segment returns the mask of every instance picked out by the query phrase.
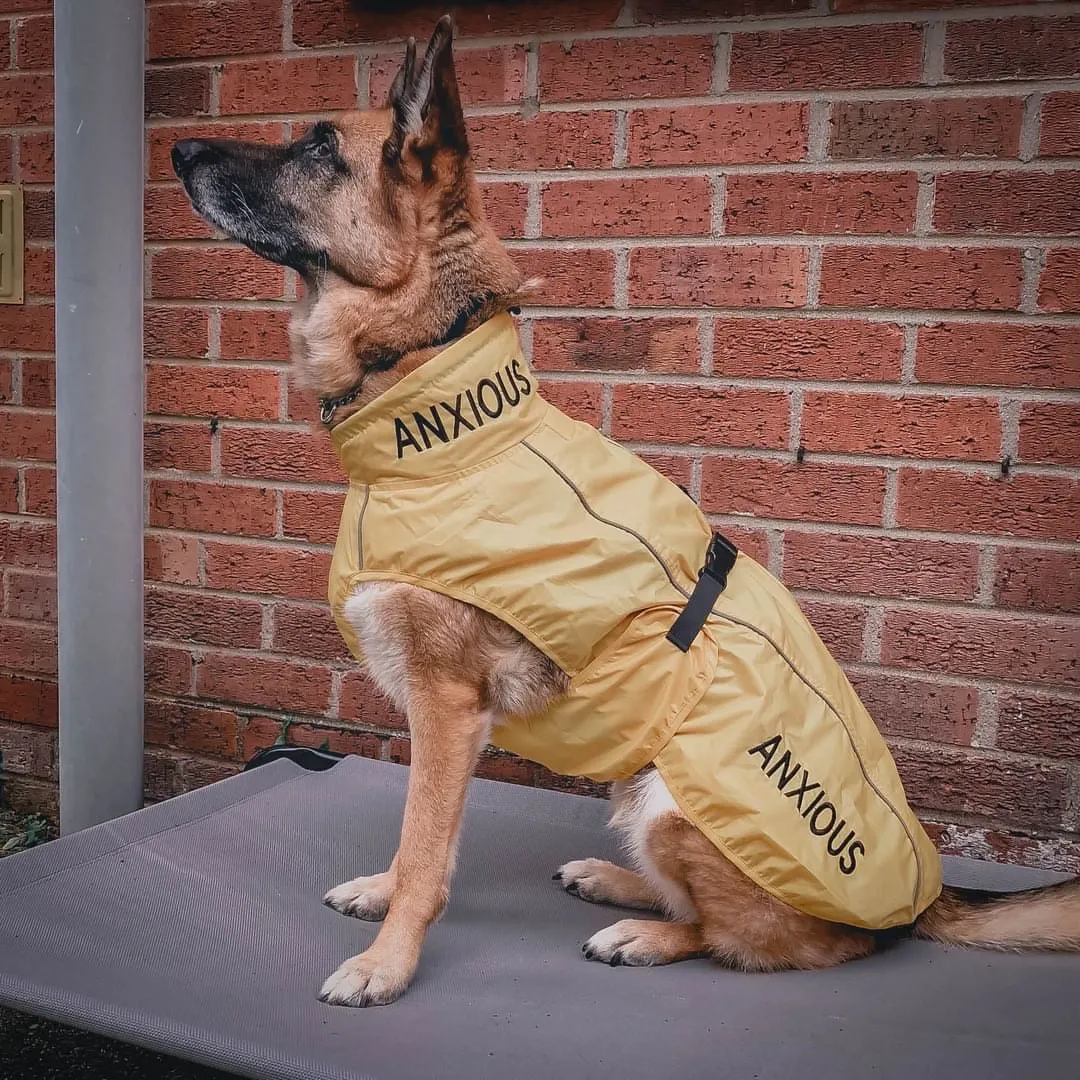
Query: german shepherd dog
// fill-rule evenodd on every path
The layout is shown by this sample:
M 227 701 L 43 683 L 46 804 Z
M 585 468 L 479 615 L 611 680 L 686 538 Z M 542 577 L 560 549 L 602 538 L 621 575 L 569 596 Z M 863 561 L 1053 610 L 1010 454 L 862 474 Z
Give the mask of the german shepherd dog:
M 366 405 L 437 353 L 440 346 L 519 304 L 532 290 L 484 217 L 472 167 L 452 52 L 452 22 L 442 17 L 420 62 L 411 39 L 384 108 L 344 113 L 318 122 L 292 144 L 271 146 L 228 140 L 182 140 L 172 148 L 172 162 L 198 214 L 263 258 L 298 270 L 306 288 L 292 315 L 290 332 L 296 379 L 326 401 L 343 401 L 322 415 L 328 427 Z M 412 741 L 411 770 L 398 850 L 386 872 L 345 882 L 327 893 L 324 902 L 343 914 L 383 923 L 370 949 L 343 962 L 320 989 L 323 1002 L 355 1006 L 391 1003 L 406 990 L 415 972 L 425 933 L 446 905 L 467 785 L 492 723 L 500 716 L 539 711 L 567 691 L 568 678 L 518 632 L 480 609 L 410 584 L 359 585 L 346 607 L 373 679 L 406 713 Z M 833 923 L 788 907 L 745 876 L 680 812 L 658 773 L 652 768 L 614 788 L 612 825 L 624 836 L 635 870 L 592 858 L 567 863 L 554 874 L 564 889 L 584 900 L 660 913 L 665 918 L 621 920 L 595 934 L 584 946 L 585 957 L 615 965 L 658 965 L 703 955 L 746 971 L 822 968 L 869 955 L 895 936 Z M 1024 893 L 998 897 L 948 888 L 902 935 L 986 948 L 1080 950 L 1080 879 Z

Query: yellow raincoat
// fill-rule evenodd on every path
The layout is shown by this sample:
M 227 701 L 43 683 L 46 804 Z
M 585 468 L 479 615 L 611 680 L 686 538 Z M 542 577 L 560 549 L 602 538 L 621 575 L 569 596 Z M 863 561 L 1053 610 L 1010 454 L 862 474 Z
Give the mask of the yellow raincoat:
M 683 812 L 743 871 L 773 895 L 814 916 L 870 929 L 909 924 L 937 897 L 941 885 L 939 856 L 909 807 L 888 748 L 845 676 L 781 583 L 745 554 L 738 553 L 722 591 L 702 611 L 700 631 L 677 647 L 667 636 L 696 587 L 713 536 L 708 522 L 684 491 L 587 424 L 572 420 L 540 396 L 509 316 L 495 317 L 454 343 L 334 429 L 332 437 L 350 481 L 331 569 L 329 597 L 338 627 L 354 655 L 363 660 L 355 633 L 342 614 L 345 601 L 359 581 L 404 581 L 477 605 L 515 628 L 570 676 L 570 693 L 539 715 L 509 717 L 492 731 L 492 742 L 560 773 L 604 781 L 626 779 L 653 762 Z

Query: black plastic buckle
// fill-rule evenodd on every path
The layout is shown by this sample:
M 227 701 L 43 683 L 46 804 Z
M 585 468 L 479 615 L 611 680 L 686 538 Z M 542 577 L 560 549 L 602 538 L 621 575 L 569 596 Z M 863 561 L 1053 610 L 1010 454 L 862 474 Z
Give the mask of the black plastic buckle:
M 726 587 L 728 577 L 737 560 L 738 549 L 731 541 L 719 534 L 714 534 L 707 550 L 705 564 L 699 572 L 698 580 L 684 608 L 667 634 L 667 639 L 682 651 L 687 652 L 707 620 L 718 598 Z

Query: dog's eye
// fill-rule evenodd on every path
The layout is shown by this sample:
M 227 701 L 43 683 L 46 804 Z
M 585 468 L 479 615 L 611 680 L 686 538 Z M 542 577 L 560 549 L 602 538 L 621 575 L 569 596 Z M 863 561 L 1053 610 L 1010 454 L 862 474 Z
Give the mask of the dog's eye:
M 306 151 L 308 157 L 315 160 L 322 160 L 330 157 L 332 152 L 332 148 L 328 141 L 320 140 L 310 144 Z

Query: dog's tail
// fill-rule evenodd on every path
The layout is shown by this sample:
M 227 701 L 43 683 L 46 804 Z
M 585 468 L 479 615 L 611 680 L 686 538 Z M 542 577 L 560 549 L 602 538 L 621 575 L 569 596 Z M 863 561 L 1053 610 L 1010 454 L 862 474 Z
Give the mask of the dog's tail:
M 1080 877 L 1048 886 L 1010 893 L 992 893 L 946 886 L 938 897 L 917 920 L 912 931 L 914 937 L 932 940 L 942 943 L 1001 950 L 1048 950 L 1068 952 L 1080 952 Z

